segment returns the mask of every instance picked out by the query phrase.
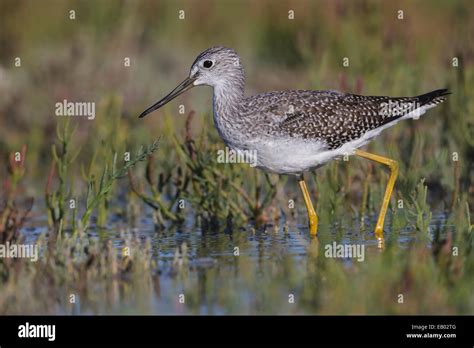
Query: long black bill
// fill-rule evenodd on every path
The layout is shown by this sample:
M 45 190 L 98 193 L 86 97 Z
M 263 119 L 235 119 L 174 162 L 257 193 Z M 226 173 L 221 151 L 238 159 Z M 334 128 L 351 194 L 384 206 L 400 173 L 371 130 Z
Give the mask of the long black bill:
M 193 87 L 193 82 L 194 82 L 196 78 L 192 77 L 193 78 L 188 77 L 182 82 L 166 96 L 165 97 L 148 108 L 145 111 L 140 114 L 139 118 L 143 118 L 143 117 L 163 106 L 181 94 Z

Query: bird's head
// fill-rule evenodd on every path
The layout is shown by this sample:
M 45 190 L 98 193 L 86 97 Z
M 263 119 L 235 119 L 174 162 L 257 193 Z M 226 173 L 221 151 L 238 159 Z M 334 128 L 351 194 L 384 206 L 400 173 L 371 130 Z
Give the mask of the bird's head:
M 195 60 L 191 67 L 189 76 L 174 89 L 165 97 L 148 108 L 139 117 L 141 118 L 163 106 L 181 94 L 195 86 L 204 85 L 210 86 L 214 88 L 224 87 L 228 84 L 234 84 L 243 85 L 243 69 L 240 62 L 240 58 L 234 50 L 226 47 L 217 46 L 208 49 L 201 53 Z

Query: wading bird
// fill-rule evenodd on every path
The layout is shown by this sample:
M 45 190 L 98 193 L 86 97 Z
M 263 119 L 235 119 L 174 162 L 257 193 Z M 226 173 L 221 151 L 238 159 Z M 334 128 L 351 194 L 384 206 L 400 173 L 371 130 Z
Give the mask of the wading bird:
M 390 173 L 374 234 L 378 240 L 383 241 L 383 229 L 386 212 L 398 173 L 398 165 L 395 160 L 358 150 L 387 128 L 395 125 L 402 119 L 417 118 L 427 110 L 443 102 L 449 91 L 442 89 L 413 97 L 365 96 L 326 90 L 317 91 L 309 90 L 290 90 L 269 92 L 248 97 L 244 95 L 245 80 L 243 68 L 239 57 L 233 49 L 222 47 L 214 47 L 206 50 L 197 57 L 191 67 L 189 76 L 166 96 L 145 110 L 139 117 L 144 117 L 194 86 L 205 85 L 213 88 L 213 102 L 214 122 L 220 136 L 229 147 L 238 153 L 255 153 L 257 166 L 267 172 L 297 176 L 309 217 L 309 229 L 312 236 L 317 234 L 318 218 L 313 206 L 303 175 L 304 172 L 315 169 L 336 158 L 346 155 L 357 155 L 389 166 Z

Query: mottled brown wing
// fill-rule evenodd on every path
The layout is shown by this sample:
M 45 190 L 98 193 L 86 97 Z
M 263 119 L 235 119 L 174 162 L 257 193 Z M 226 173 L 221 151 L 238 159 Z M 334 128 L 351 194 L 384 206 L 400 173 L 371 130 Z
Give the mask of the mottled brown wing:
M 326 143 L 329 149 L 335 149 L 346 143 L 359 138 L 368 131 L 378 128 L 424 106 L 435 105 L 445 100 L 441 97 L 447 94 L 445 90 L 439 90 L 415 97 L 405 97 L 393 98 L 385 96 L 364 96 L 332 92 L 328 93 L 315 91 L 310 94 L 306 90 L 295 94 L 295 99 L 289 103 L 292 107 L 282 117 L 279 126 L 282 131 L 290 136 L 308 139 L 317 139 Z M 298 101 L 299 97 L 303 98 L 303 102 Z

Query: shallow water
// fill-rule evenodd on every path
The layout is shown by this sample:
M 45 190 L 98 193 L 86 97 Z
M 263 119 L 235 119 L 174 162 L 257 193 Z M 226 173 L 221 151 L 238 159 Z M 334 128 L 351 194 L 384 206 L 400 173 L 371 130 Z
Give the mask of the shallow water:
M 280 226 L 270 225 L 256 229 L 251 225 L 236 229 L 230 233 L 219 231 L 206 231 L 187 225 L 180 227 L 173 226 L 159 230 L 155 228 L 150 214 L 144 214 L 137 226 L 130 228 L 118 219 L 114 219 L 113 226 L 106 228 L 97 228 L 91 227 L 88 231 L 89 237 L 101 239 L 112 240 L 114 246 L 121 248 L 123 244 L 123 239 L 129 234 L 138 235 L 142 240 L 150 239 L 154 255 L 161 261 L 168 261 L 173 259 L 177 248 L 186 242 L 189 260 L 194 260 L 195 267 L 205 267 L 213 265 L 217 261 L 230 260 L 234 258 L 234 247 L 238 246 L 240 255 L 244 255 L 253 259 L 272 258 L 276 253 L 293 256 L 297 258 L 306 256 L 308 246 L 312 239 L 304 220 L 299 224 L 292 222 Z M 366 228 L 361 231 L 357 222 L 348 228 L 345 224 L 341 227 L 337 223 L 332 226 L 319 226 L 318 234 L 320 239 L 323 243 L 331 243 L 335 241 L 339 244 L 362 244 L 368 252 L 378 251 L 378 245 L 373 233 L 370 229 L 375 224 L 375 217 L 370 218 L 364 217 Z M 25 243 L 34 243 L 41 234 L 48 233 L 47 217 L 38 215 L 30 219 L 22 231 L 25 237 Z M 400 246 L 407 247 L 417 238 L 416 231 L 413 227 L 408 226 L 396 231 L 385 230 L 384 234 L 387 241 L 391 238 L 391 234 L 396 232 L 398 236 L 398 242 Z M 430 231 L 433 232 L 438 229 L 446 227 L 446 215 L 442 213 L 434 214 L 430 222 Z M 388 215 L 386 225 L 391 221 Z
M 157 267 L 152 272 L 152 279 L 159 285 L 141 284 L 132 290 L 127 285 L 121 284 L 112 304 L 86 297 L 71 307 L 67 304 L 59 305 L 54 313 L 63 314 L 225 314 L 263 313 L 283 314 L 306 313 L 307 309 L 303 308 L 296 311 L 286 303 L 278 306 L 261 304 L 262 300 L 256 293 L 255 287 L 260 287 L 260 277 L 277 265 L 282 265 L 290 259 L 290 263 L 297 266 L 290 275 L 300 277 L 305 271 L 312 241 L 304 218 L 297 222 L 293 221 L 278 227 L 271 225 L 256 230 L 250 225 L 243 228 L 235 228 L 230 234 L 223 231 L 204 231 L 193 226 L 193 222 L 189 221 L 181 227 L 172 226 L 161 230 L 155 230 L 150 213 L 144 213 L 132 229 L 127 223 L 117 216 L 112 219 L 108 228 L 96 228 L 92 225 L 87 234 L 89 238 L 105 241 L 110 239 L 117 250 L 121 250 L 125 240 L 131 236 L 137 237 L 145 244 L 146 239 L 151 242 L 152 251 Z M 324 252 L 324 247 L 334 244 L 364 245 L 364 261 L 370 261 L 373 255 L 381 253 L 371 229 L 375 223 L 376 216 L 364 218 L 365 230 L 361 230 L 357 221 L 346 221 L 328 226 L 320 225 L 318 238 L 320 251 Z M 48 233 L 47 218 L 33 211 L 31 218 L 22 230 L 25 237 L 25 243 L 34 243 L 42 233 Z M 385 231 L 385 239 L 389 240 L 394 237 L 402 248 L 408 248 L 417 238 L 417 231 L 409 225 L 397 231 Z M 188 257 L 185 273 L 176 274 L 176 260 L 182 258 L 177 251 L 183 248 L 185 243 Z M 446 225 L 446 216 L 441 213 L 432 217 L 430 227 L 432 232 Z M 273 295 L 279 298 L 290 290 L 283 279 L 274 284 Z M 181 306 L 175 298 L 182 293 L 195 297 L 192 305 Z M 337 258 L 336 262 L 340 262 L 349 269 L 359 262 L 355 254 L 353 257 Z M 249 263 L 241 263 L 236 260 L 235 247 L 239 247 L 239 256 L 244 256 Z M 390 227 L 390 215 L 385 224 Z

